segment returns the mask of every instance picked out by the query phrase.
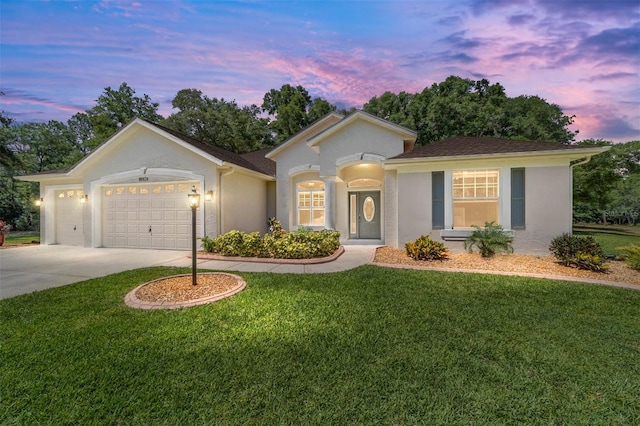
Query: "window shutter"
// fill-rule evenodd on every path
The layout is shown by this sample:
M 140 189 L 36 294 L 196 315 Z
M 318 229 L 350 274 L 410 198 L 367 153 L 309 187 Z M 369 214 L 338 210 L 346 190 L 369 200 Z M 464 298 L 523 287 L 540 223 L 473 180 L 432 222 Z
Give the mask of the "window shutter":
M 432 172 L 432 229 L 444 229 L 444 210 L 445 204 L 444 175 L 444 171 L 440 171 L 436 172 Z
M 511 171 L 511 227 L 514 229 L 525 229 L 525 168 L 513 168 Z

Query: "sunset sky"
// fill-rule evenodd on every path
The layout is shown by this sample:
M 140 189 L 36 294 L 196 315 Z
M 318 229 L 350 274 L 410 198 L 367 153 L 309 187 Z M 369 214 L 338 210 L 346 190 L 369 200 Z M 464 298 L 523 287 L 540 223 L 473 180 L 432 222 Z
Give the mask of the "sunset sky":
M 80 1 L 0 1 L 0 109 L 19 122 L 58 120 L 67 121 L 73 114 L 91 108 L 104 89 L 126 82 L 140 95 L 147 94 L 160 105 L 159 112 L 166 117 L 171 113 L 171 99 L 183 88 L 199 88 L 206 96 L 235 100 L 239 104 L 261 104 L 264 93 L 288 83 L 305 87 L 314 98 L 319 96 L 340 107 L 361 107 L 366 101 L 387 91 L 415 93 L 452 75 L 503 84 L 508 96 L 538 95 L 576 117 L 573 129 L 580 129 L 577 139 L 598 138 L 620 142 L 640 139 L 640 0 L 465 0 L 391 1 L 132 1 L 126 0 Z

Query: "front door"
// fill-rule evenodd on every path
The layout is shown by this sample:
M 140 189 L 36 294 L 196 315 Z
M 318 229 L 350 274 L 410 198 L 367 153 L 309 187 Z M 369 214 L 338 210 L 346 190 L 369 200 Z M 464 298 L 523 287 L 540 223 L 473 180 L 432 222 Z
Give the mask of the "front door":
M 380 191 L 366 191 L 364 192 L 349 192 L 350 218 L 350 228 L 349 235 L 350 239 L 381 239 L 381 228 Z

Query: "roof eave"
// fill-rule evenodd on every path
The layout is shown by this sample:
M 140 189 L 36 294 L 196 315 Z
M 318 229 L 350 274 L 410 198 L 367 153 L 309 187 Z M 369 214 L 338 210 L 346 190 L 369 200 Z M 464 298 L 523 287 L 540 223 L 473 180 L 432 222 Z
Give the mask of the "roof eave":
M 591 147 L 583 149 L 561 150 L 529 151 L 522 152 L 502 153 L 476 154 L 448 156 L 406 158 L 392 159 L 385 160 L 385 165 L 397 165 L 412 164 L 428 162 L 438 162 L 468 160 L 474 160 L 499 157 L 501 159 L 509 158 L 536 157 L 566 157 L 571 160 L 583 158 L 587 156 L 590 157 L 609 150 L 612 146 L 600 146 L 596 147 Z

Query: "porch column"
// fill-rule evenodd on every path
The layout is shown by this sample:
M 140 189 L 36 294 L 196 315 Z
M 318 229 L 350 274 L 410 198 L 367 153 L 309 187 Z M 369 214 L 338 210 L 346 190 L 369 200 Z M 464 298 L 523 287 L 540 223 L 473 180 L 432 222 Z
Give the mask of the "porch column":
M 335 194 L 336 176 L 330 176 L 323 179 L 325 186 L 325 227 L 328 229 L 335 230 Z

